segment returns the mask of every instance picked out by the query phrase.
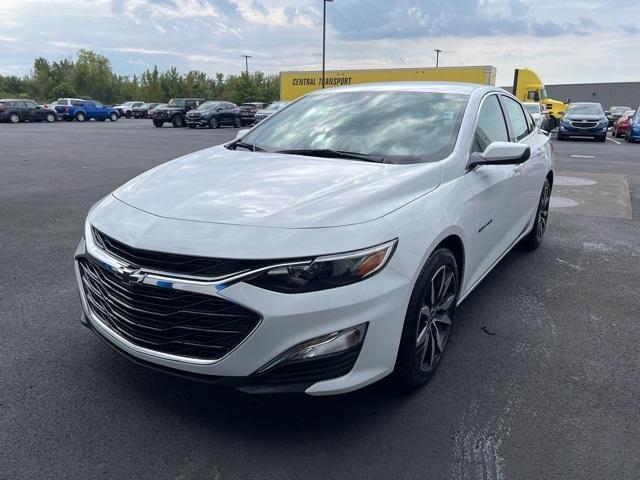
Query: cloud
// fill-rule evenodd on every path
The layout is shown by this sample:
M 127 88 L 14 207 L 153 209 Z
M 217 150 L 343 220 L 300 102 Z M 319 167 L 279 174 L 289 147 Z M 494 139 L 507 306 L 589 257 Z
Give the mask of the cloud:
M 640 26 L 639 26 L 635 24 L 624 24 L 620 25 L 620 27 L 626 34 L 631 35 L 635 35 L 640 34 Z
M 438 0 L 393 0 L 382 2 L 378 0 L 362 0 L 358 2 L 344 2 L 331 7 L 330 23 L 344 39 L 405 38 L 424 38 L 455 35 L 464 37 L 510 35 L 556 36 L 570 33 L 595 31 L 600 29 L 593 19 L 582 18 L 576 23 L 532 19 L 530 13 L 531 9 L 528 3 L 520 0 L 497 0 L 490 2 L 483 0 L 452 0 L 445 2 Z

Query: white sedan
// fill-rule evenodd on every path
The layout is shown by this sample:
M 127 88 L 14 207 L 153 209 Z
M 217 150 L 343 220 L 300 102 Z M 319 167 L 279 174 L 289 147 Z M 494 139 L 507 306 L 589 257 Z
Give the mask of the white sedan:
M 233 142 L 187 155 L 142 174 L 98 202 L 90 212 L 74 259 L 85 324 L 114 348 L 136 362 L 171 373 L 232 386 L 248 391 L 302 391 L 316 396 L 349 392 L 393 374 L 401 384 L 416 387 L 426 383 L 442 362 L 459 305 L 499 261 L 519 242 L 533 250 L 541 244 L 547 223 L 554 168 L 548 136 L 538 129 L 517 99 L 500 88 L 466 84 L 413 82 L 351 86 L 314 92 L 280 110 Z

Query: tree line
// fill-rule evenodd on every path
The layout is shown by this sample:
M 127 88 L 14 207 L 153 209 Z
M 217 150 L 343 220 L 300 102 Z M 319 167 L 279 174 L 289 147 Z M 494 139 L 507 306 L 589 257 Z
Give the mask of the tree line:
M 279 75 L 267 75 L 258 71 L 250 74 L 230 75 L 225 76 L 221 72 L 209 77 L 206 72 L 193 70 L 183 75 L 174 67 L 162 72 L 155 66 L 139 75 L 127 76 L 115 74 L 107 57 L 89 50 L 81 49 L 74 60 L 66 59 L 51 62 L 41 57 L 35 59 L 31 74 L 23 77 L 0 75 L 0 98 L 30 98 L 42 103 L 49 102 L 62 97 L 72 97 L 96 99 L 108 104 L 117 104 L 128 100 L 153 101 L 161 102 L 178 97 L 198 97 L 231 101 L 238 104 L 250 101 L 270 102 L 279 98 L 280 84 Z

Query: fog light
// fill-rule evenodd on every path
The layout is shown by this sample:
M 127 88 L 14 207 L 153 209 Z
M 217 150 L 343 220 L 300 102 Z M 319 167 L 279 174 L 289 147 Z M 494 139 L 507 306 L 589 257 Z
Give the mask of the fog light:
M 306 341 L 291 348 L 263 367 L 255 373 L 259 373 L 271 368 L 278 364 L 317 358 L 338 353 L 345 351 L 362 343 L 366 333 L 367 323 L 335 332 Z

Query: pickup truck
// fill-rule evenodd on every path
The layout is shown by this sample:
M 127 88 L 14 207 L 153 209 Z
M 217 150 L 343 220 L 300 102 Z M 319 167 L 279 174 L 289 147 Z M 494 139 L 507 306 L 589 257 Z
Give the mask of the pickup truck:
M 83 122 L 92 118 L 101 121 L 108 119 L 113 122 L 117 121 L 119 116 L 117 110 L 98 101 L 81 99 L 67 98 L 61 98 L 50 104 L 63 119 L 67 121 L 75 120 L 79 122 Z

